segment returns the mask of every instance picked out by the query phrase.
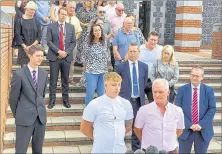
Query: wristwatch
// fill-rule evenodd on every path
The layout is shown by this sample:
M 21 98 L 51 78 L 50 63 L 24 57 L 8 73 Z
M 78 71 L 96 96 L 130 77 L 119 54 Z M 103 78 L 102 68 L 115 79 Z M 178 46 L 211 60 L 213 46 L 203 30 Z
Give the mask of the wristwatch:
M 125 60 L 121 59 L 120 62 L 123 63 L 124 61 Z

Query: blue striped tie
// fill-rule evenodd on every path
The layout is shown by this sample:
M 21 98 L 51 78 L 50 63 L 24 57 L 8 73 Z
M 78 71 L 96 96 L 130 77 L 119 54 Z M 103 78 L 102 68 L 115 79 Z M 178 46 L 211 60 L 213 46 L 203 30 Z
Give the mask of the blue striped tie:
M 138 96 L 138 86 L 137 75 L 135 63 L 133 63 L 133 75 L 132 73 L 133 79 L 133 94 L 134 96 Z
M 33 81 L 35 88 L 37 88 L 37 84 L 36 75 L 36 71 L 34 70 L 32 71 L 33 75 Z

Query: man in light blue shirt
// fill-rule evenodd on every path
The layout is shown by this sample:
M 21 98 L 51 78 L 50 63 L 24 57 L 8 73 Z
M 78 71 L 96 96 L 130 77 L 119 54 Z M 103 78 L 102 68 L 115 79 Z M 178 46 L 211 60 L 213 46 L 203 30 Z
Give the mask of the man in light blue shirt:
M 45 0 L 36 0 L 35 3 L 36 1 L 37 8 L 36 13 L 36 17 L 41 24 L 42 34 L 41 46 L 42 45 L 44 48 L 46 52 L 47 49 L 47 42 L 46 38 L 47 30 L 47 26 L 50 20 L 49 13 L 51 12 L 49 11 L 50 9 L 49 1 Z
M 126 17 L 123 24 L 123 30 L 120 31 L 115 34 L 113 42 L 113 51 L 115 59 L 115 65 L 117 65 L 123 62 L 127 59 L 126 57 L 129 46 L 132 42 L 137 44 L 140 45 L 139 37 L 138 34 L 132 31 L 134 22 L 133 24 L 132 18 L 128 17 Z
M 120 89 L 122 80 L 121 76 L 114 72 L 109 72 L 104 76 L 105 87 L 106 93 L 103 95 L 91 101 L 86 107 L 84 111 L 81 123 L 80 130 L 83 134 L 89 137 L 94 139 L 93 147 L 91 153 L 124 153 L 127 151 L 124 139 L 125 138 L 125 134 L 131 130 L 133 119 L 133 111 L 132 106 L 129 101 L 119 96 L 118 96 Z

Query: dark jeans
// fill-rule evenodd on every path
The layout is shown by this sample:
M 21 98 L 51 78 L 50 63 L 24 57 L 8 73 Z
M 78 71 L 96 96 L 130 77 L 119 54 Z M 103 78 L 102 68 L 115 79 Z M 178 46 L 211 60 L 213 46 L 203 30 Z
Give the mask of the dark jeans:
M 113 44 L 112 46 L 111 44 L 110 49 L 111 63 L 113 68 L 113 72 L 115 68 L 115 62 L 113 50 Z

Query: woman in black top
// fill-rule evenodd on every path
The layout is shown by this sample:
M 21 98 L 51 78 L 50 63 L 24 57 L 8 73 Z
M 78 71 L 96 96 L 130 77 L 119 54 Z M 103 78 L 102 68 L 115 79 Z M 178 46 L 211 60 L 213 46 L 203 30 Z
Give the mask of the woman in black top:
M 27 3 L 26 8 L 25 14 L 23 15 L 21 19 L 20 18 L 16 24 L 15 35 L 18 46 L 18 53 L 17 64 L 20 64 L 22 68 L 23 67 L 26 66 L 27 63 L 28 65 L 29 59 L 27 55 L 29 48 L 32 45 L 38 45 L 41 39 L 41 26 L 39 22 L 35 19 L 34 15 L 36 11 L 36 4 L 32 1 L 31 1 Z

